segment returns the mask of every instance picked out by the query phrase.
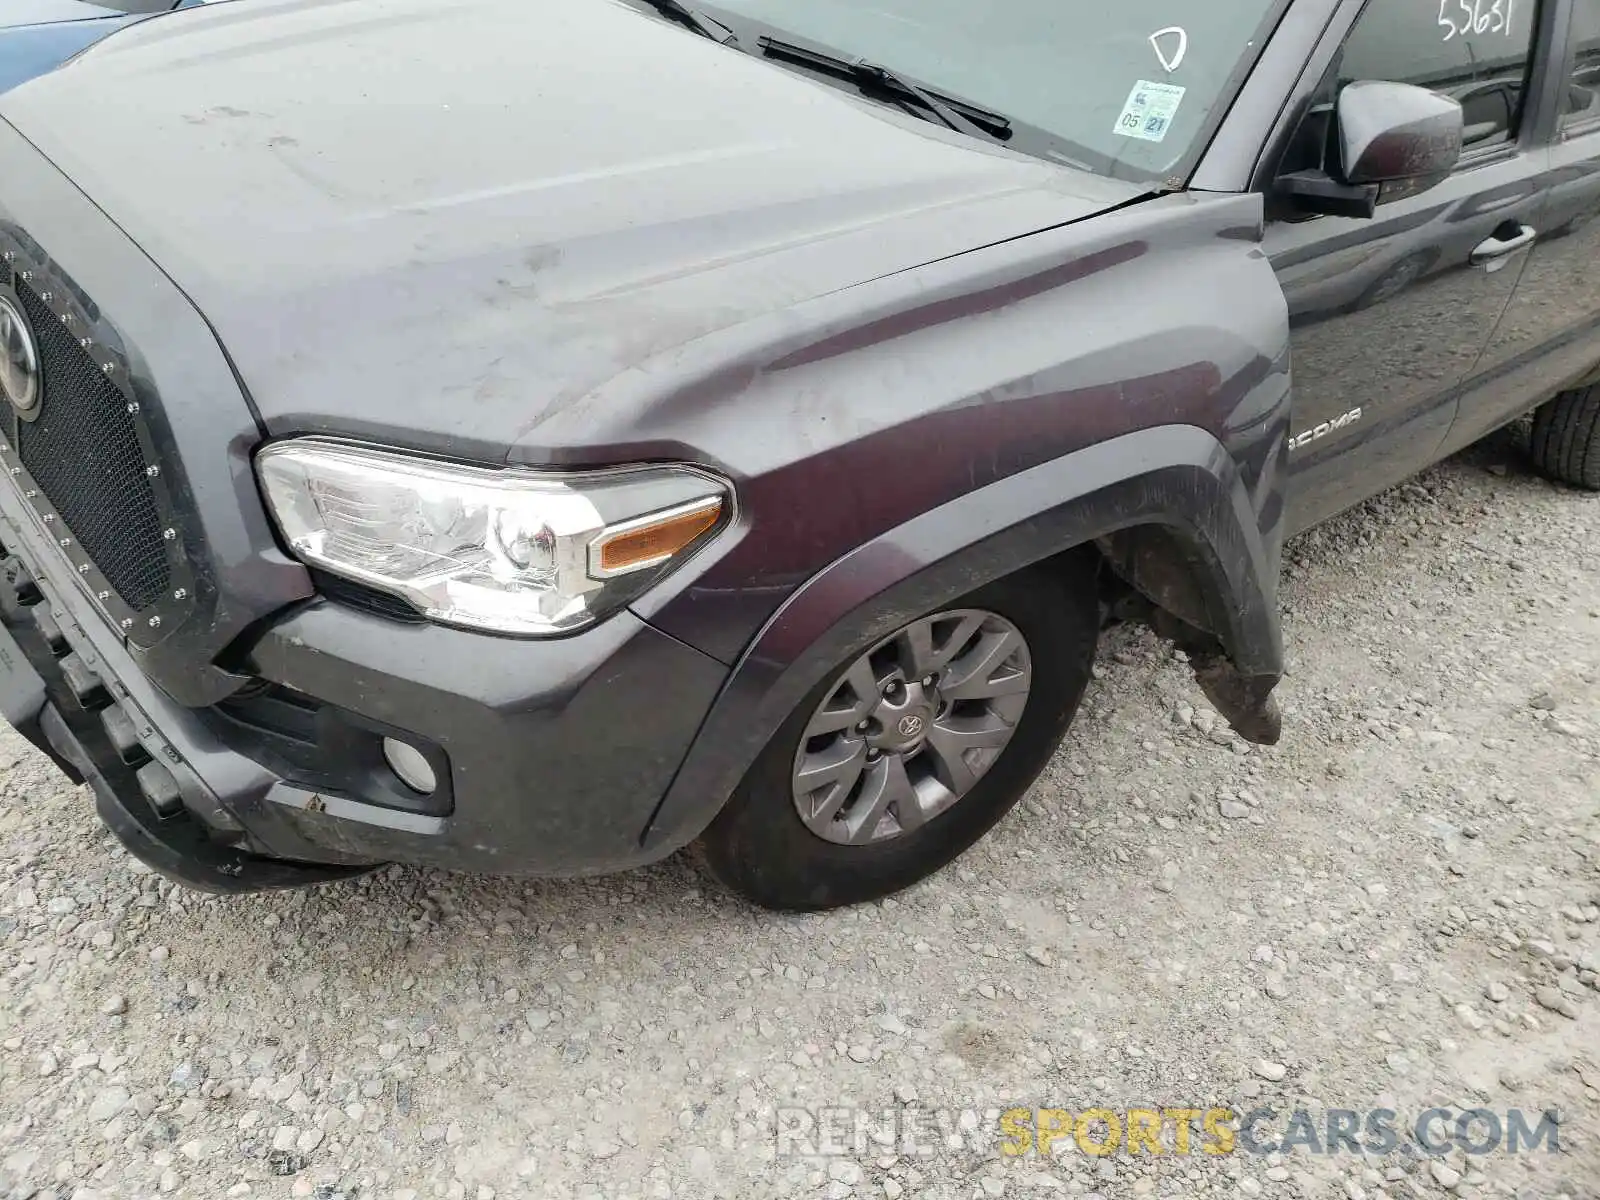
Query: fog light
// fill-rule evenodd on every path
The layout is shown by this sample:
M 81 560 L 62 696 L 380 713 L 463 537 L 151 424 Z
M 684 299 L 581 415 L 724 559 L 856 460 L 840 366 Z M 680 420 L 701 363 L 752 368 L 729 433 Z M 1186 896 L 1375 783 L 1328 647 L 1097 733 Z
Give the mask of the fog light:
M 436 773 L 421 751 L 406 742 L 386 737 L 383 741 L 383 751 L 385 759 L 398 778 L 413 790 L 423 794 L 433 793 L 437 786 Z

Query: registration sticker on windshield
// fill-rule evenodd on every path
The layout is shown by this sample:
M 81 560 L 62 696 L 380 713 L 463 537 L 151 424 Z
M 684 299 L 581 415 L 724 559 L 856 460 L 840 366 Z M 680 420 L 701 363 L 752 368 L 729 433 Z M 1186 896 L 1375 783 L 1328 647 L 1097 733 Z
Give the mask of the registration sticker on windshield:
M 1119 135 L 1155 142 L 1164 140 L 1180 105 L 1186 89 L 1177 85 L 1139 80 L 1132 90 L 1125 105 L 1116 121 L 1113 132 Z

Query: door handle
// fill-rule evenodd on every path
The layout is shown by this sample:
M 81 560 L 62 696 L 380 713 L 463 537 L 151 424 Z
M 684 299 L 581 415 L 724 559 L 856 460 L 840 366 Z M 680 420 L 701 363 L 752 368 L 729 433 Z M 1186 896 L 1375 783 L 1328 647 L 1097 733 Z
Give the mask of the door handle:
M 1472 252 L 1468 260 L 1471 265 L 1481 265 L 1501 259 L 1531 244 L 1537 238 L 1537 231 L 1529 225 L 1520 224 L 1517 233 L 1508 238 L 1492 236 L 1479 244 Z

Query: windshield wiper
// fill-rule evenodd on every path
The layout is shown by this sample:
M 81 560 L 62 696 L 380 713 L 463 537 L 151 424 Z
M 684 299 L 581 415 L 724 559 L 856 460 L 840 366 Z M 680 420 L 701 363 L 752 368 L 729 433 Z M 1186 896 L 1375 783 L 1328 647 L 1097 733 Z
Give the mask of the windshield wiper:
M 857 83 L 863 90 L 881 92 L 898 100 L 903 108 L 915 112 L 923 110 L 950 129 L 1001 141 L 1009 140 L 1012 134 L 1011 123 L 1006 117 L 963 101 L 932 92 L 883 65 L 860 58 L 826 53 L 764 35 L 759 42 L 765 56 L 788 61 L 796 65 Z
M 663 16 L 718 42 L 727 45 L 736 45 L 737 39 L 731 30 L 703 12 L 678 0 L 639 0 L 654 9 Z

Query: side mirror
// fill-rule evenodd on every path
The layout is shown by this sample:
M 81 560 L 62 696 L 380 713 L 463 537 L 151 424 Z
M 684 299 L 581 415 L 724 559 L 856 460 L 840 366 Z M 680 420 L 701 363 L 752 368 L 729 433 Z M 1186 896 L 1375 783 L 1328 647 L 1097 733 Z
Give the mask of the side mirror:
M 1415 85 L 1380 81 L 1357 81 L 1344 86 L 1336 100 L 1328 171 L 1300 171 L 1283 177 L 1279 186 L 1303 212 L 1370 218 L 1376 205 L 1420 193 L 1448 177 L 1460 158 L 1465 133 L 1462 106 L 1456 101 Z
M 1349 84 L 1340 92 L 1335 113 L 1342 181 L 1351 185 L 1404 183 L 1430 187 L 1449 175 L 1458 162 L 1465 137 L 1462 106 L 1455 100 L 1410 84 L 1368 81 Z

